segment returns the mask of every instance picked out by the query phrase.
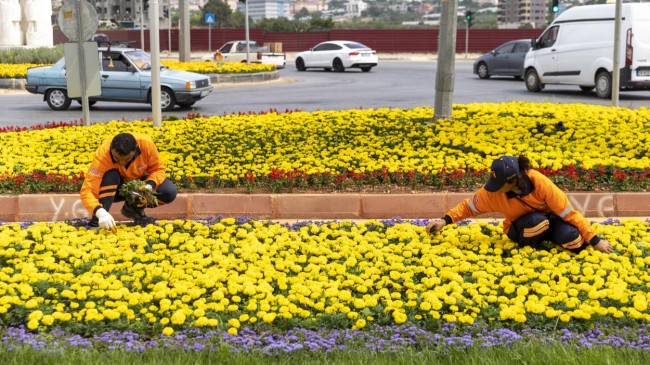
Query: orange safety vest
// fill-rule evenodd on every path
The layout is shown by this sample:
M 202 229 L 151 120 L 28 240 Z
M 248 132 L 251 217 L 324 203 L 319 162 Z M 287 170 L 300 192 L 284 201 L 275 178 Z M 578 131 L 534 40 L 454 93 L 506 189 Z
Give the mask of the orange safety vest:
M 475 193 L 471 199 L 466 199 L 448 212 L 446 215 L 450 217 L 453 222 L 485 213 L 498 212 L 505 216 L 503 227 L 506 234 L 514 221 L 525 214 L 537 211 L 545 214 L 554 213 L 578 229 L 583 239 L 589 242 L 597 235 L 583 215 L 574 209 L 566 194 L 561 190 L 548 178 L 536 170 L 530 170 L 526 172 L 531 181 L 533 188 L 529 194 L 517 197 L 498 192 L 488 192 L 483 187 Z
M 153 141 L 149 136 L 138 133 L 130 133 L 136 138 L 136 152 L 133 159 L 127 167 L 121 166 L 114 162 L 110 150 L 112 138 L 104 141 L 96 151 L 92 162 L 85 176 L 80 192 L 81 201 L 88 212 L 92 215 L 96 209 L 103 206 L 99 201 L 99 192 L 102 179 L 105 173 L 110 170 L 117 169 L 121 177 L 128 180 L 142 179 L 148 173 L 147 181 L 152 181 L 158 186 L 165 180 L 166 176 L 165 169 L 160 160 L 157 149 Z

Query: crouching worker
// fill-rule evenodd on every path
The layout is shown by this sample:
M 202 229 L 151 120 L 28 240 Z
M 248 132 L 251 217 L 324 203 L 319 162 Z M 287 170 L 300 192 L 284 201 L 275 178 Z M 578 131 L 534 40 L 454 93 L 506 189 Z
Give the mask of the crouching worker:
M 575 210 L 564 192 L 559 189 L 553 182 L 541 173 L 531 168 L 530 161 L 525 157 L 502 156 L 494 161 L 491 166 L 491 175 L 486 184 L 469 199 L 465 200 L 452 209 L 441 219 L 434 219 L 427 226 L 427 233 L 435 233 L 446 225 L 466 218 L 484 213 L 498 212 L 504 215 L 503 229 L 509 238 L 521 246 L 530 246 L 534 248 L 542 248 L 542 242 L 548 241 L 576 253 L 581 251 L 590 245 L 600 252 L 611 253 L 612 248 L 609 242 L 598 237 L 588 222 L 579 212 Z
M 160 160 L 157 149 L 150 137 L 142 134 L 134 133 L 120 133 L 113 138 L 105 140 L 96 151 L 91 165 L 86 174 L 80 192 L 81 201 L 92 217 L 90 223 L 90 227 L 98 227 L 114 231 L 116 230 L 115 220 L 109 212 L 113 202 L 126 201 L 120 213 L 129 219 L 133 219 L 136 224 L 146 224 L 148 220 L 144 211 L 145 206 L 135 206 L 127 202 L 118 192 L 121 185 L 127 180 L 141 180 L 147 182 L 144 188 L 153 190 L 159 204 L 169 204 L 176 198 L 177 190 L 175 186 L 166 176 L 165 169 Z

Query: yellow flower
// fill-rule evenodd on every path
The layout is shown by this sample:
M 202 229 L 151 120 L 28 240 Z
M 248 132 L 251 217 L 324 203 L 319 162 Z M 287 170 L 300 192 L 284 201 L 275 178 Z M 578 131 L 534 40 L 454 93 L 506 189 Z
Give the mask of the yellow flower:
M 174 333 L 174 329 L 171 327 L 166 327 L 162 330 L 162 334 L 166 336 L 170 336 Z

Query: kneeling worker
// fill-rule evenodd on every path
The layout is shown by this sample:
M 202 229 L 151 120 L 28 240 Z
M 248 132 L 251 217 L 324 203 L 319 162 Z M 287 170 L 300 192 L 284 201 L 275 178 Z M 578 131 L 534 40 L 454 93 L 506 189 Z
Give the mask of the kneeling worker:
M 160 160 L 157 149 L 152 140 L 149 136 L 137 133 L 120 133 L 113 138 L 105 140 L 96 151 L 91 165 L 86 175 L 80 191 L 81 201 L 92 217 L 90 226 L 98 227 L 115 231 L 116 227 L 115 220 L 108 211 L 114 202 L 124 201 L 125 199 L 117 193 L 121 185 L 127 180 L 142 180 L 146 182 L 145 188 L 153 190 L 159 203 L 165 204 L 170 203 L 176 198 L 177 190 L 175 186 L 166 176 L 165 169 Z M 145 220 L 144 207 L 137 207 L 125 202 L 120 214 L 137 222 Z
M 553 182 L 541 173 L 531 168 L 530 161 L 524 156 L 503 156 L 493 161 L 491 168 L 491 175 L 485 185 L 475 193 L 471 199 L 466 199 L 448 212 L 442 219 L 434 219 L 427 226 L 427 232 L 435 233 L 446 225 L 466 218 L 484 213 L 497 212 L 504 214 L 503 229 L 509 238 L 521 246 L 529 246 L 541 249 L 543 241 L 549 241 L 572 252 L 580 252 L 589 245 L 600 252 L 611 253 L 613 248 L 608 241 L 598 237 L 588 222 L 579 212 L 575 210 L 564 192 L 559 189 Z

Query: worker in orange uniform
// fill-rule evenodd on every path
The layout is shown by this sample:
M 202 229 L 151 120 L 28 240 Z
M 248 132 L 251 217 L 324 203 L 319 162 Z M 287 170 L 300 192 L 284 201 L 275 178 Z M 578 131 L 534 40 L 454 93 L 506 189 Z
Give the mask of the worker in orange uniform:
M 122 183 L 126 180 L 140 179 L 147 182 L 145 188 L 153 190 L 159 203 L 164 204 L 171 203 L 176 198 L 177 190 L 175 186 L 166 176 L 165 169 L 160 160 L 157 149 L 152 140 L 149 136 L 137 133 L 120 133 L 113 138 L 105 140 L 96 151 L 90 167 L 86 175 L 80 191 L 81 200 L 84 206 L 92 216 L 90 226 L 116 231 L 116 223 L 109 211 L 113 202 L 124 201 L 124 198 L 117 193 Z M 126 202 L 120 212 L 124 216 L 134 220 L 136 224 L 146 222 L 145 207 L 136 207 Z
M 552 181 L 541 173 L 532 169 L 529 159 L 524 156 L 503 156 L 493 161 L 491 168 L 491 175 L 485 185 L 475 193 L 471 199 L 466 199 L 448 212 L 442 219 L 433 219 L 426 227 L 428 233 L 435 233 L 446 225 L 470 217 L 485 213 L 498 212 L 504 215 L 503 229 L 509 238 L 520 245 L 540 248 L 543 241 L 548 241 L 576 253 L 581 251 L 590 245 L 600 252 L 611 253 L 613 248 L 609 242 L 597 236 L 587 220 L 579 212 L 575 210 L 564 192 L 559 189 Z

